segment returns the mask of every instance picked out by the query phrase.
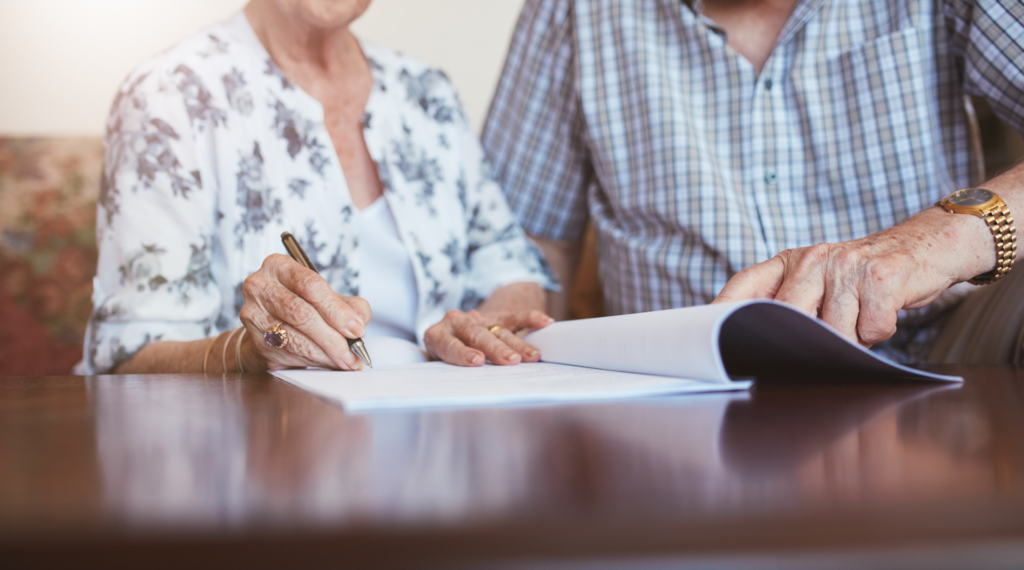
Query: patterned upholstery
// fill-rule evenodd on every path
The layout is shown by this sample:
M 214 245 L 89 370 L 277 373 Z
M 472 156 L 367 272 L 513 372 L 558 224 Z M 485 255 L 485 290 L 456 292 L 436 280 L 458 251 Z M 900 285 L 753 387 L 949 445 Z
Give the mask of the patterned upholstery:
M 3 322 L 0 332 L 0 375 L 28 375 L 67 374 L 81 357 L 85 328 L 91 309 L 92 279 L 96 266 L 95 223 L 96 201 L 102 164 L 102 141 L 100 137 L 76 138 L 0 138 L 0 312 Z

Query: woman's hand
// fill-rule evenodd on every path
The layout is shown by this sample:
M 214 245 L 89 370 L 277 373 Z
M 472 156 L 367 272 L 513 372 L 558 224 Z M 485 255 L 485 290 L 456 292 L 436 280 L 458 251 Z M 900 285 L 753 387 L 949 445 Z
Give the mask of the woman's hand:
M 260 269 L 245 279 L 242 289 L 245 302 L 240 312 L 240 318 L 258 353 L 265 360 L 267 369 L 272 370 L 311 366 L 347 370 L 363 369 L 363 363 L 349 350 L 346 338 L 358 338 L 364 334 L 365 324 L 371 319 L 371 308 L 363 298 L 343 296 L 333 291 L 325 279 L 314 271 L 307 269 L 287 256 L 275 254 L 267 258 Z M 265 331 L 280 321 L 288 335 L 289 343 L 283 348 L 270 347 L 264 340 Z
M 539 350 L 523 341 L 516 333 L 542 328 L 555 321 L 539 310 L 498 311 L 490 312 L 449 310 L 443 320 L 429 328 L 424 335 L 424 342 L 429 354 L 450 364 L 462 366 L 482 366 L 486 359 L 497 365 L 513 365 L 523 362 L 537 362 L 540 358 Z M 499 324 L 502 328 L 492 333 L 488 328 Z

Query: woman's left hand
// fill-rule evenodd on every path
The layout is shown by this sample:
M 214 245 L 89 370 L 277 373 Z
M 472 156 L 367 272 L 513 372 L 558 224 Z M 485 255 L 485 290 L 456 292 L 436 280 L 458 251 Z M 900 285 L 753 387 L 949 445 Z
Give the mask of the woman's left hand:
M 537 362 L 540 358 L 539 350 L 523 341 L 516 333 L 522 331 L 540 329 L 555 321 L 540 310 L 499 311 L 489 312 L 449 310 L 443 320 L 429 328 L 424 335 L 424 342 L 429 354 L 450 364 L 462 366 L 482 366 L 486 359 L 497 365 L 513 365 L 523 362 Z M 498 324 L 501 328 L 492 333 L 489 328 Z

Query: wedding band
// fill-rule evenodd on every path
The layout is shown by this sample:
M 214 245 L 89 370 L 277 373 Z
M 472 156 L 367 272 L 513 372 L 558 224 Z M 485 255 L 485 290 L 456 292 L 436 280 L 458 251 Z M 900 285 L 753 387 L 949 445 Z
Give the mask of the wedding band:
M 500 325 L 494 324 L 496 325 L 491 325 L 488 329 L 490 333 L 494 334 L 499 330 L 505 328 Z
M 264 336 L 265 342 L 272 347 L 281 349 L 286 347 L 289 342 L 289 337 L 287 332 L 283 327 L 283 322 L 279 322 L 273 326 L 266 329 Z

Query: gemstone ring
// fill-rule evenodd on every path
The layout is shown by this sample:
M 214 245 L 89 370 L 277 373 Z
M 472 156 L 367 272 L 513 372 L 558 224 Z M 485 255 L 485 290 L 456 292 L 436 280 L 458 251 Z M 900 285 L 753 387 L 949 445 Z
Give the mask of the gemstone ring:
M 279 322 L 273 326 L 266 329 L 264 336 L 265 342 L 272 347 L 281 349 L 286 347 L 289 342 L 288 332 L 283 327 L 283 322 Z

